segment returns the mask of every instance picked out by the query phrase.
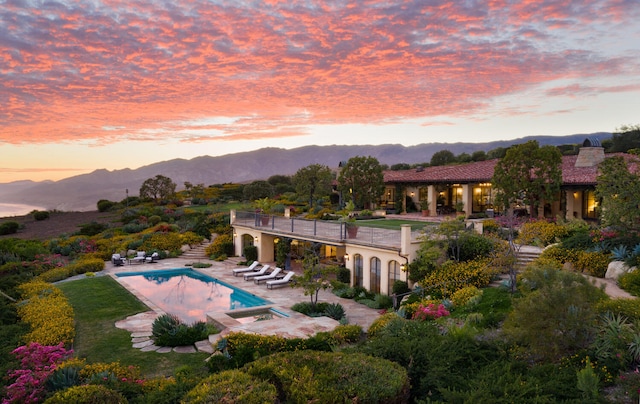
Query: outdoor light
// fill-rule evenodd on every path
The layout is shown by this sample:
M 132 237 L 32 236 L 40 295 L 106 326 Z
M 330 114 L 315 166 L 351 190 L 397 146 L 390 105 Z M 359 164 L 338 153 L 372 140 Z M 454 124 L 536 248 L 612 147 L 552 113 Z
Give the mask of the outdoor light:
M 344 260 L 347 261 L 349 260 L 349 254 L 345 254 L 344 256 Z
M 413 191 L 412 191 L 410 194 L 412 198 L 415 194 Z
M 401 271 L 405 271 L 406 270 L 406 266 L 405 264 L 401 264 L 400 267 Z
M 259 242 L 258 241 L 258 237 L 256 235 L 254 238 L 255 243 Z

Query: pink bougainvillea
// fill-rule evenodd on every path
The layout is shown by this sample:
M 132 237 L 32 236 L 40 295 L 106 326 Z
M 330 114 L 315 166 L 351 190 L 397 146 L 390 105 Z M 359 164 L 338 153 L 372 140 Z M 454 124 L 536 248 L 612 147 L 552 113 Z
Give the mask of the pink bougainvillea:
M 431 320 L 450 315 L 450 312 L 445 308 L 443 304 L 439 304 L 436 308 L 435 304 L 431 303 L 426 306 L 420 305 L 413 315 L 413 320 L 420 320 L 424 321 L 427 320 Z
M 20 362 L 20 368 L 9 371 L 8 378 L 15 381 L 6 388 L 6 395 L 2 402 L 3 404 L 14 403 L 37 403 L 44 397 L 45 391 L 45 381 L 53 372 L 56 368 L 56 364 L 72 356 L 73 351 L 65 349 L 62 343 L 55 346 L 49 346 L 36 343 L 29 343 L 28 345 L 18 347 L 12 352 Z

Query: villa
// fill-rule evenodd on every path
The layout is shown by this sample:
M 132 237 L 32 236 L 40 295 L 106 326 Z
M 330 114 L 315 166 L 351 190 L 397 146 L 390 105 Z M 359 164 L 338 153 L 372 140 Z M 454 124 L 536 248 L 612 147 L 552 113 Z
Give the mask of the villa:
M 347 231 L 346 223 L 339 223 L 290 217 L 288 209 L 283 216 L 267 216 L 252 212 L 231 212 L 235 255 L 241 256 L 246 245 L 255 245 L 258 249 L 258 260 L 262 262 L 274 261 L 276 244 L 285 238 L 304 243 L 318 243 L 323 247 L 322 255 L 343 264 L 351 271 L 351 286 L 362 286 L 375 293 L 391 294 L 394 282 L 398 280 L 407 281 L 407 272 L 402 270 L 415 259 L 420 245 L 420 232 L 412 231 L 410 225 L 403 225 L 399 231 L 360 227 L 355 234 Z M 437 166 L 398 171 L 388 171 L 384 172 L 385 190 L 379 205 L 383 209 L 406 213 L 410 205 L 420 206 L 420 201 L 429 201 L 428 211 L 430 216 L 438 216 L 457 211 L 462 212 L 468 218 L 478 214 L 492 215 L 497 212 L 491 182 L 498 159 L 479 162 L 447 166 Z M 598 204 L 595 194 L 599 163 L 608 157 L 597 140 L 586 139 L 577 156 L 562 156 L 562 182 L 560 199 L 542 205 L 537 213 L 539 217 L 581 218 L 587 220 L 596 220 L 598 216 Z M 632 154 L 615 153 L 631 160 Z

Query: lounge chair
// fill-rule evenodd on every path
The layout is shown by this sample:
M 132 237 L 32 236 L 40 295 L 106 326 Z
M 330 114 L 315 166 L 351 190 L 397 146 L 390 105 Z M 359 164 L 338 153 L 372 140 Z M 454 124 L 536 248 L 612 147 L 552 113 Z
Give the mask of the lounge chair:
M 111 258 L 113 265 L 118 266 L 122 266 L 126 263 L 126 259 L 124 258 L 119 254 L 112 254 L 112 258 Z
M 145 257 L 145 262 L 148 263 L 156 263 L 159 256 L 158 252 L 155 252 L 150 255 Z
M 252 278 L 253 277 L 265 275 L 267 271 L 270 267 L 270 265 L 264 265 L 260 270 L 255 272 L 249 273 L 244 274 L 244 280 L 246 281 Z
M 259 276 L 257 276 L 253 279 L 256 284 L 260 284 L 261 281 L 272 280 L 274 280 L 278 278 L 283 276 L 279 275 L 282 270 L 281 268 L 277 267 L 270 273 L 265 275 Z
M 255 261 L 248 267 L 242 267 L 236 268 L 232 270 L 234 276 L 238 276 L 240 274 L 247 272 L 255 271 L 257 266 L 261 264 L 257 261 Z
M 130 259 L 129 258 L 129 263 L 137 262 L 144 263 L 146 259 L 146 252 L 144 251 L 137 251 L 136 256 Z
M 270 280 L 266 282 L 268 290 L 269 289 L 273 289 L 274 286 L 277 286 L 289 284 L 292 280 L 292 277 L 296 274 L 292 271 L 290 271 L 283 277 L 285 278 L 274 280 Z

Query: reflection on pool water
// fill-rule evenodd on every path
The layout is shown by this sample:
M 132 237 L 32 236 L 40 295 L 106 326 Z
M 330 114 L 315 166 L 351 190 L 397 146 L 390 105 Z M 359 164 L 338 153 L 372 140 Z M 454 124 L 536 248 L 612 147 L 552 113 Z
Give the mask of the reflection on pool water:
M 174 314 L 187 323 L 192 323 L 198 321 L 206 321 L 206 312 L 224 312 L 236 309 L 262 306 L 271 303 L 266 300 L 214 278 L 200 273 L 189 268 L 178 268 L 180 269 L 118 273 L 121 282 L 134 290 L 167 313 Z

